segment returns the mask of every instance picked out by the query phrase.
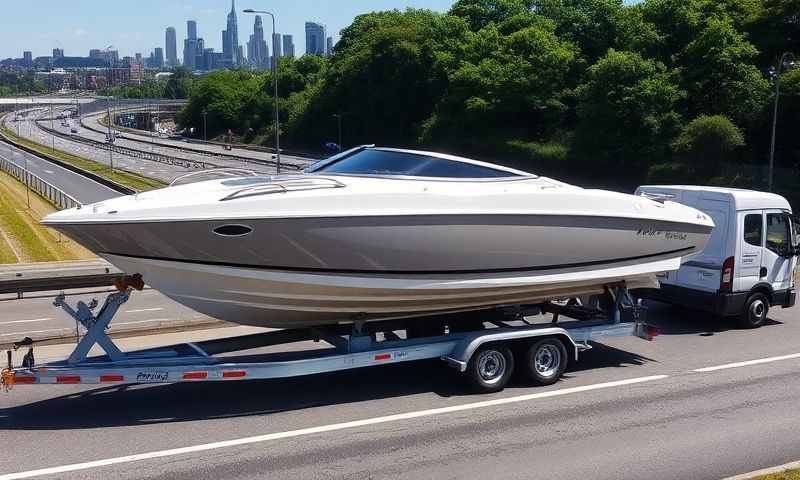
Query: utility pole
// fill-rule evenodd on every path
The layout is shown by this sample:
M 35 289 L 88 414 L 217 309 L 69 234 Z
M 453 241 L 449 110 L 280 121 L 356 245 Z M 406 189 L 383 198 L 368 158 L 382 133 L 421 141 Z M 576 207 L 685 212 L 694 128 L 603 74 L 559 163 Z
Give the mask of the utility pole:
M 55 137 L 53 121 L 53 108 L 52 101 L 51 99 L 50 106 L 50 125 L 52 141 L 52 152 L 55 153 Z
M 338 113 L 333 115 L 337 120 L 338 128 L 338 141 L 339 151 L 343 151 L 344 150 L 342 142 L 342 113 Z
M 775 89 L 775 94 L 773 116 L 769 164 L 768 179 L 768 191 L 773 192 L 773 183 L 774 161 L 776 134 L 777 117 L 780 91 L 780 75 L 785 68 L 790 68 L 794 66 L 794 58 L 793 54 L 786 52 L 781 56 L 776 69 L 774 69 Z
M 205 108 L 202 112 L 203 120 L 203 124 L 204 130 L 203 128 L 204 136 L 204 142 L 207 142 L 207 117 L 208 113 L 206 109 Z
M 113 153 L 112 149 L 113 145 L 113 139 L 111 125 L 111 105 L 110 103 L 111 97 L 107 95 L 107 117 L 108 133 L 108 137 L 107 141 L 109 153 L 109 159 L 111 171 L 113 172 Z

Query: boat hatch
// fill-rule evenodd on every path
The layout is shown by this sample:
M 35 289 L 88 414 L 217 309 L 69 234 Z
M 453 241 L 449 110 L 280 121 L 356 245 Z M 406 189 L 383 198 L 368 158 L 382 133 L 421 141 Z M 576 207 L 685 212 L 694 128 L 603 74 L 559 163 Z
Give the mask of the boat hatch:
M 270 183 L 243 188 L 220 199 L 220 201 L 226 201 L 255 196 L 279 193 L 286 193 L 294 191 L 300 191 L 343 187 L 346 185 L 332 178 L 318 177 L 298 178 L 279 181 L 274 181 Z

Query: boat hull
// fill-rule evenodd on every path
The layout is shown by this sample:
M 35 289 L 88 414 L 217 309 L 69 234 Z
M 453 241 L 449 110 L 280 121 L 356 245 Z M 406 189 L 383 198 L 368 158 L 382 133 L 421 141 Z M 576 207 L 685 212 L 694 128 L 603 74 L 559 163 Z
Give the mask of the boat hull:
M 141 273 L 150 285 L 178 302 L 209 316 L 236 323 L 263 327 L 290 328 L 352 322 L 357 320 L 370 321 L 479 309 L 494 306 L 528 304 L 547 300 L 603 293 L 604 286 L 624 281 L 629 288 L 656 287 L 654 273 L 678 269 L 680 257 L 637 263 L 625 262 L 592 269 L 564 269 L 557 271 L 484 274 L 398 276 L 394 275 L 322 274 L 145 259 L 105 254 L 104 258 L 124 271 Z

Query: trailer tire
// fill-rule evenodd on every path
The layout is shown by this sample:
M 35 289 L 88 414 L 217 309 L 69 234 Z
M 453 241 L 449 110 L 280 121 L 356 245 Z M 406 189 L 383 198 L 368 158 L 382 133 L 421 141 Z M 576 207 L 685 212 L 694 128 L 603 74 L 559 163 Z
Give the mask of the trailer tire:
M 738 325 L 742 328 L 749 329 L 758 328 L 766 321 L 770 306 L 769 298 L 763 293 L 759 292 L 755 292 L 748 298 L 738 319 Z
M 527 380 L 538 386 L 543 386 L 550 385 L 558 381 L 565 370 L 568 362 L 567 351 L 562 341 L 552 337 L 539 340 L 531 344 L 523 353 L 521 361 L 522 372 Z
M 506 385 L 513 374 L 514 368 L 514 357 L 509 347 L 501 344 L 488 344 L 482 346 L 475 351 L 469 360 L 466 372 L 469 381 L 475 390 L 481 393 L 492 393 L 502 390 Z

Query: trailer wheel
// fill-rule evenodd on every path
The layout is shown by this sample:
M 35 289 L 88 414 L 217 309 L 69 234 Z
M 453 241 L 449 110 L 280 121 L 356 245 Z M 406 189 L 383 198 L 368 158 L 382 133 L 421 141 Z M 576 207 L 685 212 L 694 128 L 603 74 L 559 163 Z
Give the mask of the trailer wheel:
M 522 372 L 527 379 L 536 385 L 544 386 L 553 384 L 560 378 L 566 368 L 568 362 L 567 351 L 563 343 L 559 339 L 553 338 L 545 338 L 534 343 L 524 351 L 523 359 Z
M 490 393 L 502 390 L 506 385 L 513 374 L 514 366 L 514 359 L 511 351 L 506 345 L 493 344 L 489 344 L 481 347 L 473 354 L 468 364 L 466 373 L 470 382 L 475 389 L 481 393 Z
M 766 321 L 770 306 L 768 297 L 764 294 L 759 292 L 755 292 L 746 301 L 743 309 L 738 318 L 738 323 L 741 328 L 746 328 L 750 329 L 760 327 Z

